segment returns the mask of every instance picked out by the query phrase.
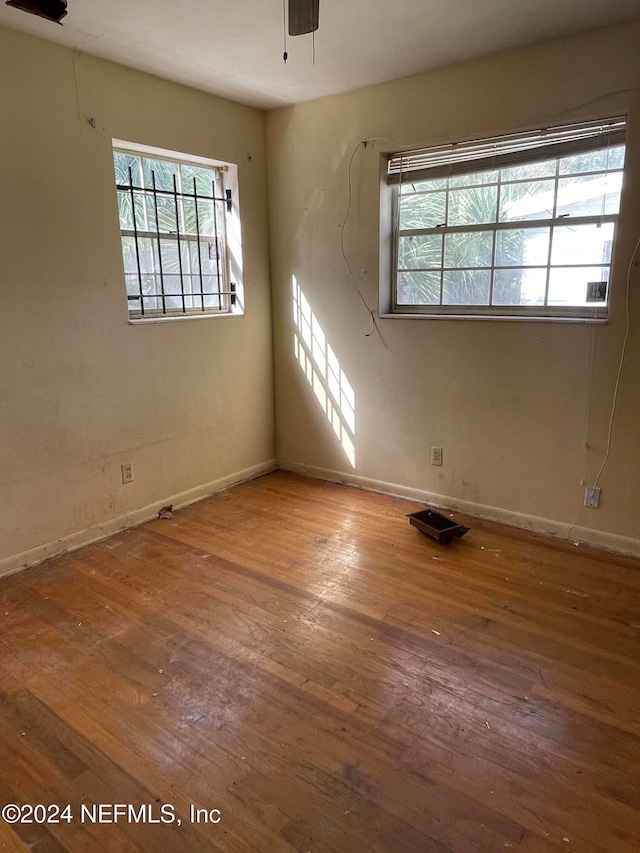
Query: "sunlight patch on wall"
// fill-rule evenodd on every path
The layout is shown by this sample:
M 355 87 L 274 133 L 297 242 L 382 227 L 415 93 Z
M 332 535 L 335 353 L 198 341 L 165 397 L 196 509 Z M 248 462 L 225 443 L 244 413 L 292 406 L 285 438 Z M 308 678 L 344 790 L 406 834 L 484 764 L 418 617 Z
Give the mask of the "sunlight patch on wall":
M 355 393 L 344 372 L 335 353 L 330 345 L 322 328 L 312 310 L 304 293 L 298 284 L 295 276 L 292 276 L 294 335 L 294 354 L 344 453 L 351 466 L 355 469 Z

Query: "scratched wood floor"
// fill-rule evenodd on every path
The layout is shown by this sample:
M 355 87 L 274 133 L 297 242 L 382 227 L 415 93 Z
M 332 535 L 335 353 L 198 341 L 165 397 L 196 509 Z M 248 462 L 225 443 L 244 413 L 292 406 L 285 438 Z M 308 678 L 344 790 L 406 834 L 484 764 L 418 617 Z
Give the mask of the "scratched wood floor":
M 278 471 L 177 512 L 173 520 L 155 521 L 0 582 L 0 803 L 71 805 L 76 819 L 70 824 L 0 826 L 0 851 L 47 851 L 326 853 L 481 851 L 639 853 L 640 841 L 640 563 L 490 524 L 476 524 L 464 539 L 442 547 L 412 528 L 404 516 L 418 505 Z M 173 805 L 182 825 L 79 823 L 81 804 Z M 222 813 L 218 825 L 189 824 L 189 804 Z

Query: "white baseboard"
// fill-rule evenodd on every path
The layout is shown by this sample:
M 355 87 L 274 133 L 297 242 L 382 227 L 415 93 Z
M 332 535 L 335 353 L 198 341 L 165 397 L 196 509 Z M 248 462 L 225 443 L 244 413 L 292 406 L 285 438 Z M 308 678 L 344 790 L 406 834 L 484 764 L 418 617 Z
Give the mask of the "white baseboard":
M 280 460 L 271 459 L 265 462 L 196 487 L 173 496 L 168 496 L 151 504 L 12 556 L 0 560 L 0 577 L 15 573 L 49 559 L 75 550 L 155 518 L 160 507 L 170 503 L 178 509 L 235 485 L 256 478 L 279 468 L 321 479 L 461 512 L 467 515 L 565 539 L 575 542 L 634 556 L 640 556 L 640 540 L 535 516 L 531 516 L 493 506 L 462 500 L 397 484 L 342 472 Z
M 123 530 L 137 526 L 156 517 L 159 509 L 163 506 L 171 504 L 176 508 L 181 508 L 237 484 L 256 478 L 272 471 L 276 468 L 276 460 L 272 459 L 172 496 L 167 496 L 149 505 L 107 520 L 84 530 L 78 531 L 18 554 L 0 560 L 0 577 L 12 574 L 35 565 L 53 557 L 67 553 L 108 537 Z
M 525 514 L 492 506 L 455 498 L 366 477 L 282 460 L 278 460 L 278 468 L 312 477 L 432 505 L 439 508 L 454 510 L 476 518 L 498 522 L 509 526 L 549 535 L 574 542 L 633 556 L 640 556 L 640 540 L 615 534 L 535 516 Z

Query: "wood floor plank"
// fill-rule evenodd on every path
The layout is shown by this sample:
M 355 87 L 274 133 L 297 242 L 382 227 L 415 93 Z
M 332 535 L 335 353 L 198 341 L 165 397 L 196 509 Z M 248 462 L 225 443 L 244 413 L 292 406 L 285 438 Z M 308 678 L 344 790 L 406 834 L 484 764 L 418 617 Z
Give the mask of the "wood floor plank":
M 101 802 L 173 808 L 182 825 L 127 821 L 106 824 L 0 825 L 0 849 L 50 851 L 280 853 L 425 853 L 481 853 L 510 849 L 528 853 L 635 853 L 640 847 L 640 565 L 638 561 L 473 519 L 467 536 L 445 548 L 412 528 L 405 517 L 416 504 L 277 471 L 133 530 L 0 581 L 0 803 L 70 803 L 75 813 Z M 221 812 L 220 824 L 190 823 L 191 805 Z

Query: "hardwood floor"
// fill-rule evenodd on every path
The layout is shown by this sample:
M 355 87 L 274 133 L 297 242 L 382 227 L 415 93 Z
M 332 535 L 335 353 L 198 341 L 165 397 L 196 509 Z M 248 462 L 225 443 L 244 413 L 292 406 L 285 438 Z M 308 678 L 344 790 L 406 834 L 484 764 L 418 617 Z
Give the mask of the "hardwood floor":
M 475 520 L 465 538 L 443 547 L 412 528 L 405 517 L 417 504 L 277 472 L 177 512 L 172 520 L 158 520 L 0 582 L 0 803 L 70 805 L 71 823 L 0 825 L 0 850 L 224 853 L 327 853 L 481 851 L 639 853 L 640 839 L 640 563 Z M 176 816 L 174 824 L 118 821 L 91 823 L 92 808 L 99 803 L 147 805 L 146 817 Z M 190 806 L 220 812 L 220 823 L 190 823 Z

